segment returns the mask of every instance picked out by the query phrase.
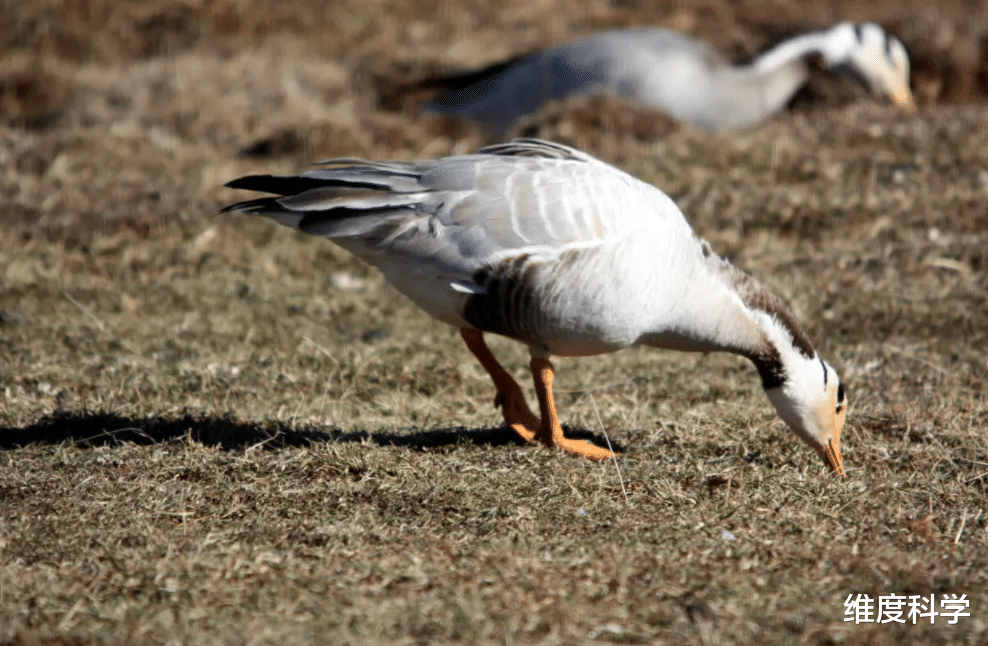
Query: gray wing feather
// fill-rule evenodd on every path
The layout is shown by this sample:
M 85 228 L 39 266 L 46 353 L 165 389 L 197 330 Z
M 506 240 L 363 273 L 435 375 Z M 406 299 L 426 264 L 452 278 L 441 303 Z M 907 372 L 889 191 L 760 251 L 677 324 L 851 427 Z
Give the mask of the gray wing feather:
M 391 191 L 370 189 L 361 187 L 351 188 L 345 187 L 323 187 L 311 189 L 295 195 L 278 198 L 277 202 L 286 209 L 297 211 L 321 211 L 339 208 L 345 208 L 357 210 L 370 210 L 403 207 L 410 206 L 421 200 L 421 193 L 403 193 Z
M 455 274 L 469 276 L 479 268 L 509 255 L 541 249 L 555 250 L 572 243 L 598 242 L 604 234 L 594 195 L 615 190 L 610 183 L 594 184 L 605 166 L 585 154 L 565 146 L 537 140 L 520 140 L 480 150 L 478 154 L 449 157 L 427 162 L 369 162 L 345 159 L 330 160 L 327 167 L 302 173 L 305 180 L 264 176 L 231 181 L 235 187 L 287 194 L 293 185 L 303 189 L 293 194 L 239 203 L 230 208 L 261 215 L 314 235 L 327 237 L 373 264 L 382 265 L 390 255 L 400 255 L 436 265 Z M 324 183 L 313 187 L 312 181 Z
M 583 161 L 595 161 L 592 157 L 583 152 L 561 144 L 533 138 L 516 138 L 510 142 L 491 145 L 478 150 L 477 154 L 488 154 L 505 156 L 536 157 L 552 159 L 561 159 Z
M 490 135 L 501 136 L 551 101 L 607 93 L 659 108 L 687 121 L 694 121 L 677 102 L 677 88 L 661 87 L 664 79 L 671 78 L 666 84 L 679 84 L 685 79 L 701 81 L 715 69 L 731 67 L 725 58 L 709 45 L 682 34 L 662 29 L 643 28 L 602 32 L 495 65 L 474 74 L 452 76 L 447 90 L 439 94 L 426 106 L 426 110 L 469 118 L 478 122 Z M 443 88 L 443 79 L 430 79 L 426 85 Z M 702 91 L 693 82 L 683 90 Z M 471 79 L 465 86 L 462 79 Z

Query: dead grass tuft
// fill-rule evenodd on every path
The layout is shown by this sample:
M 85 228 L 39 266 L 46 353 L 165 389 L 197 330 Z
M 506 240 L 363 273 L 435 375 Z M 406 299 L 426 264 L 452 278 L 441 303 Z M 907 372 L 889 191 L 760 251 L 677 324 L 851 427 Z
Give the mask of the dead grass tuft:
M 910 519 L 908 523 L 911 530 L 926 541 L 928 545 L 933 546 L 935 542 L 933 531 L 930 521 L 935 517 L 932 513 L 915 519 Z

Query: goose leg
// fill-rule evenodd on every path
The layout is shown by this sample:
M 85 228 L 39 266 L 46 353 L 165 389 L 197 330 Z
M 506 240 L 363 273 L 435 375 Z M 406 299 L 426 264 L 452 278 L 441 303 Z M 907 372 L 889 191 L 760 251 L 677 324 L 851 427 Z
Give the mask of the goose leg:
M 486 345 L 481 331 L 470 328 L 460 328 L 461 336 L 468 347 L 491 377 L 497 389 L 494 404 L 502 408 L 505 421 L 523 440 L 529 442 L 534 439 L 541 422 L 530 409 L 518 384 L 510 374 L 502 367 Z
M 596 460 L 604 460 L 615 456 L 613 452 L 585 441 L 565 438 L 563 433 L 554 402 L 552 390 L 552 385 L 554 378 L 554 369 L 549 360 L 541 357 L 532 357 L 530 365 L 539 401 L 541 413 L 541 424 L 535 435 L 536 439 L 547 446 L 560 448 L 566 452 Z

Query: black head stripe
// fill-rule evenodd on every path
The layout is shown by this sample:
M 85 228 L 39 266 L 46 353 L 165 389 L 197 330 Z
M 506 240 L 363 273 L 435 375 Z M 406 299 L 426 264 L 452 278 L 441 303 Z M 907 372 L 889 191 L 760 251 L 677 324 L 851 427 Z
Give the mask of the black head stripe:
M 823 370 L 824 378 L 824 387 L 826 387 L 828 382 L 828 374 L 827 367 L 822 357 L 818 357 L 820 361 Z
M 859 43 L 859 44 L 863 43 L 863 27 L 861 23 L 854 24 L 854 29 L 855 35 Z

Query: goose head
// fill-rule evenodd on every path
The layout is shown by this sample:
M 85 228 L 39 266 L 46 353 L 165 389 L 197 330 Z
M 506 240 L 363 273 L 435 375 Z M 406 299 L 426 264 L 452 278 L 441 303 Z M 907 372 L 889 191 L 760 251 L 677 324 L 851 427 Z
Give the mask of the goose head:
M 863 82 L 872 94 L 888 98 L 911 114 L 916 108 L 910 88 L 910 61 L 904 45 L 894 36 L 875 23 L 860 23 L 841 23 L 830 30 L 821 51 L 826 65 L 832 68 L 843 68 L 849 70 Z
M 834 368 L 814 352 L 812 359 L 796 352 L 785 361 L 780 383 L 766 389 L 766 393 L 780 416 L 796 433 L 817 452 L 831 471 L 841 476 L 845 475 L 842 464 L 840 441 L 847 409 L 846 393 Z

